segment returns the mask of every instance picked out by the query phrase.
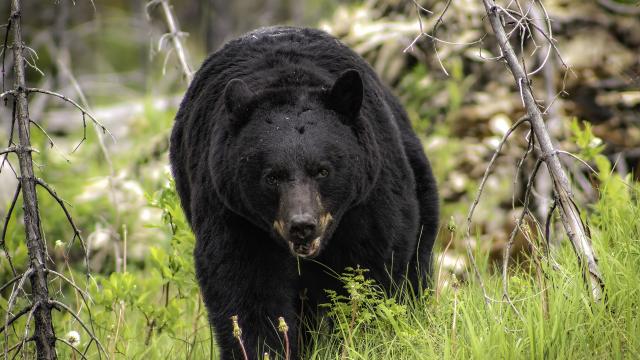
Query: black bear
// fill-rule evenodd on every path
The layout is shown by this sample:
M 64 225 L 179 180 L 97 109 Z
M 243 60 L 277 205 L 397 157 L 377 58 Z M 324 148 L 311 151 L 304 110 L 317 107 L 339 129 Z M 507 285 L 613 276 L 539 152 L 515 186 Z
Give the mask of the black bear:
M 312 309 L 326 300 L 324 289 L 340 290 L 341 285 L 329 269 L 340 274 L 347 267 L 367 268 L 370 276 L 387 289 L 400 282 L 418 289 L 427 279 L 432 247 L 438 224 L 438 205 L 436 184 L 428 161 L 401 105 L 363 59 L 338 40 L 319 30 L 289 27 L 271 27 L 256 30 L 228 43 L 206 59 L 190 85 L 177 114 L 171 138 L 170 161 L 181 203 L 197 239 L 194 253 L 197 277 L 223 359 L 242 358 L 239 345 L 233 336 L 231 316 L 238 315 L 244 344 L 250 359 L 257 359 L 262 352 L 283 353 L 283 340 L 278 331 L 278 318 L 282 316 L 290 327 L 289 336 L 291 358 L 299 358 L 298 331 L 301 309 L 300 293 L 305 293 L 304 309 Z

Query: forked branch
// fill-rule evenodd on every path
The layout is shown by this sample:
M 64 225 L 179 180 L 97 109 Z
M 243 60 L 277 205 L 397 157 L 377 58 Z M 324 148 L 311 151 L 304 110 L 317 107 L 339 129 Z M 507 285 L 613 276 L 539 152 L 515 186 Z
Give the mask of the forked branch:
M 604 283 L 598 265 L 596 256 L 592 247 L 588 229 L 581 219 L 579 210 L 573 201 L 568 178 L 563 168 L 546 127 L 540 110 L 533 95 L 528 76 L 519 61 L 507 36 L 501 20 L 501 9 L 491 0 L 482 0 L 493 31 L 496 36 L 500 49 L 519 89 L 536 141 L 539 146 L 539 157 L 544 161 L 551 176 L 563 225 L 580 263 L 584 266 L 584 276 L 588 284 L 592 299 L 599 302 L 603 297 Z
M 180 31 L 170 6 L 168 0 L 150 0 L 147 4 L 147 9 L 154 6 L 159 5 L 161 8 L 168 31 L 161 37 L 159 45 L 161 51 L 163 43 L 167 40 L 170 41 L 177 56 L 183 74 L 188 84 L 192 81 L 194 74 L 187 60 L 187 52 L 182 41 L 182 37 L 186 35 L 186 33 Z M 171 54 L 168 51 L 167 57 Z

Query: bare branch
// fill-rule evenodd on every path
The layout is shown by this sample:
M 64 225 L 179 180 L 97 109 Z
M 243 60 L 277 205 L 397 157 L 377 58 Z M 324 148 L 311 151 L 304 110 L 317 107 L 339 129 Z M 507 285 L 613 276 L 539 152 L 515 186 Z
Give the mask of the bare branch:
M 467 216 L 466 233 L 467 238 L 471 238 L 471 225 L 473 214 L 482 194 L 486 181 L 497 158 L 500 153 L 503 146 L 513 131 L 519 127 L 523 123 L 529 121 L 528 117 L 523 117 L 516 122 L 505 134 L 500 142 L 489 163 L 481 181 L 477 194 L 470 208 Z M 488 296 L 478 269 L 470 244 L 468 242 L 466 246 L 467 255 L 474 269 L 475 275 L 480 284 L 485 298 L 485 302 L 489 303 L 490 297 Z
M 6 256 L 13 273 L 15 277 L 17 274 L 10 255 L 6 247 L 5 238 L 6 240 L 6 234 L 11 216 L 19 195 L 21 191 L 21 185 L 22 184 L 18 183 L 15 193 L 9 208 L 5 216 L 4 227 L 3 225 L 2 234 L 0 238 L 0 245 Z M 4 289 L 4 286 L 1 288 Z
M 528 117 L 540 148 L 541 159 L 545 162 L 552 178 L 563 224 L 580 263 L 585 266 L 584 276 L 588 280 L 590 293 L 595 301 L 599 301 L 603 298 L 604 283 L 597 264 L 597 260 L 591 244 L 588 228 L 581 220 L 579 210 L 571 198 L 568 178 L 561 165 L 557 152 L 554 148 L 551 138 L 547 131 L 541 114 L 530 87 L 527 75 L 520 64 L 507 37 L 499 15 L 501 9 L 491 0 L 483 0 L 485 9 L 499 45 L 503 52 L 514 79 L 520 86 Z M 548 39 L 554 47 L 552 40 Z
M 10 90 L 0 93 L 0 99 L 1 99 L 9 95 L 15 95 L 15 91 L 11 90 Z
M 37 177 L 35 180 L 36 183 L 48 191 L 51 196 L 56 200 L 62 209 L 66 217 L 74 232 L 74 236 L 71 241 L 70 246 L 76 238 L 78 238 L 84 251 L 85 257 L 85 263 L 87 274 L 89 273 L 88 249 L 79 229 L 78 228 L 75 223 L 72 216 L 66 208 L 65 201 L 58 196 L 54 189 L 49 186 L 45 181 Z
M 508 291 L 508 283 L 507 274 L 511 250 L 517 233 L 521 228 L 525 217 L 529 212 L 528 205 L 529 207 L 530 196 L 534 181 L 537 173 L 543 161 L 541 158 L 537 160 L 533 170 L 529 178 L 525 194 L 523 209 L 520 216 L 517 221 L 515 226 L 510 235 L 510 237 L 504 250 L 502 275 L 503 287 L 503 296 L 510 302 L 511 302 Z
M 14 322 L 27 313 L 32 309 L 32 306 L 27 306 L 21 310 L 16 313 L 1 326 L 0 327 L 0 333 L 2 333 L 9 326 Z
M 9 325 L 9 320 L 10 322 L 9 316 L 13 307 L 15 300 L 17 296 L 17 292 L 22 289 L 27 278 L 33 273 L 33 269 L 29 268 L 28 270 L 23 273 L 17 285 L 18 286 L 14 286 L 8 302 L 5 317 L 5 323 L 4 328 L 7 328 Z M 8 331 L 4 333 L 5 342 L 4 351 L 5 358 L 7 358 L 8 352 Z
M 88 116 L 96 125 L 102 129 L 103 133 L 107 133 L 115 142 L 115 139 L 109 130 L 90 114 L 88 111 L 73 100 L 61 94 L 52 91 L 36 88 L 28 88 L 26 93 L 40 93 L 50 95 L 61 99 L 71 104 L 79 110 L 84 115 Z
M 105 355 L 107 359 L 110 357 L 101 343 L 96 337 L 93 332 L 87 326 L 82 319 L 81 319 L 65 304 L 53 299 L 48 301 L 53 307 L 60 311 L 65 311 L 72 315 L 84 329 L 93 341 L 95 341 L 99 348 Z
M 30 123 L 35 125 L 45 136 L 48 140 L 49 141 L 49 145 L 56 150 L 63 159 L 68 163 L 71 161 L 64 155 L 64 154 L 61 149 L 58 148 L 54 141 L 49 135 L 47 131 L 43 128 L 36 122 L 31 120 L 29 120 Z
M 163 42 L 168 38 L 172 44 L 179 61 L 180 66 L 188 84 L 192 81 L 194 74 L 187 60 L 187 53 L 181 39 L 187 34 L 180 31 L 178 27 L 170 6 L 168 0 L 150 0 L 147 4 L 147 10 L 151 7 L 158 5 L 161 7 L 168 30 L 168 32 L 161 37 L 159 43 L 159 47 L 162 47 Z M 147 11 L 147 18 L 149 15 Z
M 59 341 L 63 343 L 72 349 L 73 349 L 74 352 L 78 354 L 83 358 L 81 359 L 87 359 L 87 357 L 78 349 L 70 343 L 64 339 L 58 337 L 57 336 L 56 341 Z

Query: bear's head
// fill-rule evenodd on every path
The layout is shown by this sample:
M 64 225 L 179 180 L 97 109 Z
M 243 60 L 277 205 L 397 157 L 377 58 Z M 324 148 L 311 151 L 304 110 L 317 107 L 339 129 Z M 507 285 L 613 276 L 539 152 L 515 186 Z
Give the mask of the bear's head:
M 210 156 L 211 172 L 217 194 L 230 209 L 269 233 L 280 244 L 290 249 L 291 254 L 302 257 L 316 257 L 327 244 L 345 212 L 363 200 L 371 190 L 378 176 L 380 158 L 363 105 L 364 88 L 362 78 L 356 70 L 347 70 L 328 87 L 281 87 L 255 92 L 243 80 L 235 79 L 228 82 L 224 90 L 223 101 L 228 121 L 222 125 L 214 141 L 223 146 L 214 146 Z

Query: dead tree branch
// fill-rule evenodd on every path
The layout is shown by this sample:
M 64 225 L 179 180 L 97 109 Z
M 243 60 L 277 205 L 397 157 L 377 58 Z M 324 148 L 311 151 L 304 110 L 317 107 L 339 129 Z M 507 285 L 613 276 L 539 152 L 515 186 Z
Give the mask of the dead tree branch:
M 35 88 L 29 88 L 25 90 L 28 93 L 39 93 L 46 94 L 52 96 L 57 97 L 71 104 L 75 107 L 82 113 L 83 117 L 86 116 L 90 119 L 99 127 L 100 127 L 104 134 L 106 133 L 113 138 L 113 136 L 109 130 L 89 113 L 88 111 L 73 100 L 69 98 L 64 95 L 51 91 L 43 89 Z
M 525 116 L 517 121 L 504 135 L 497 147 L 486 169 L 478 189 L 477 194 L 469 210 L 466 221 L 466 237 L 471 238 L 471 223 L 475 209 L 478 204 L 486 183 L 494 164 L 509 136 L 524 122 L 529 122 L 529 118 Z M 481 286 L 486 302 L 490 300 L 488 296 L 478 269 L 469 243 L 466 247 L 467 254 L 474 268 L 475 274 Z
M 38 359 L 56 359 L 55 342 L 56 338 L 52 323 L 51 309 L 48 305 L 49 295 L 46 267 L 46 249 L 40 226 L 40 218 L 37 199 L 35 176 L 34 177 L 32 155 L 30 151 L 16 153 L 19 159 L 24 215 L 24 224 L 26 235 L 26 240 L 30 262 L 30 269 L 33 273 L 30 279 L 34 303 L 40 303 L 34 314 L 35 322 L 35 336 L 36 350 Z M 13 40 L 12 48 L 14 57 L 14 96 L 17 106 L 15 115 L 17 120 L 18 134 L 20 146 L 27 148 L 31 146 L 30 141 L 30 126 L 27 97 L 28 93 L 25 77 L 25 59 L 23 51 L 25 47 L 22 37 L 21 20 L 21 0 L 12 0 L 10 20 Z
M 90 337 L 94 341 L 98 344 L 99 352 L 105 353 L 103 354 L 108 358 L 109 358 L 108 354 L 105 349 L 101 343 L 97 338 L 92 330 L 86 325 L 82 319 L 75 314 L 73 310 L 63 303 L 56 300 L 49 300 L 49 304 L 58 310 L 62 312 L 66 311 L 68 313 L 74 317 L 76 321 L 80 324 Z
M 69 245 L 70 246 L 76 238 L 78 238 L 84 251 L 85 257 L 85 263 L 87 274 L 88 276 L 89 272 L 88 249 L 79 229 L 78 228 L 75 223 L 65 204 L 65 201 L 58 196 L 54 189 L 53 189 L 43 180 L 39 178 L 35 178 L 35 182 L 47 191 L 61 207 L 69 223 L 73 230 L 74 235 Z
M 5 238 L 6 240 L 6 234 L 11 217 L 16 203 L 19 196 L 21 192 L 21 185 L 22 184 L 18 183 L 14 196 L 5 217 L 4 225 L 2 230 L 2 234 L 0 238 L 0 248 L 3 250 L 14 275 L 15 277 L 17 274 L 10 255 L 6 247 Z
M 22 289 L 27 278 L 33 273 L 33 269 L 30 268 L 22 274 L 18 283 L 17 286 L 14 286 L 11 294 L 10 294 L 6 312 L 5 317 L 5 322 L 4 329 L 8 328 L 10 319 L 9 317 L 19 290 Z M 5 360 L 8 356 L 8 331 L 4 333 L 5 344 L 4 349 Z M 14 319 L 12 322 L 16 320 Z
M 504 12 L 491 0 L 483 0 L 484 7 L 502 53 L 518 87 L 534 134 L 540 148 L 539 155 L 546 164 L 552 179 L 554 190 L 557 197 L 561 218 L 567 234 L 572 244 L 579 261 L 584 267 L 584 276 L 588 282 L 591 295 L 595 301 L 599 301 L 603 298 L 604 283 L 598 267 L 597 260 L 592 247 L 588 229 L 581 219 L 579 210 L 573 201 L 567 176 L 563 168 L 546 127 L 540 110 L 533 95 L 528 76 L 519 61 L 509 41 L 502 23 L 501 16 Z
M 168 31 L 168 32 L 161 37 L 159 43 L 159 49 L 162 50 L 164 42 L 168 39 L 171 43 L 176 54 L 183 74 L 189 84 L 193 78 L 194 74 L 187 60 L 187 53 L 181 39 L 187 34 L 180 31 L 177 25 L 177 23 L 173 14 L 168 0 L 150 0 L 147 5 L 147 9 L 156 5 L 160 5 Z M 167 57 L 171 54 L 167 53 Z M 149 17 L 148 12 L 147 15 Z

